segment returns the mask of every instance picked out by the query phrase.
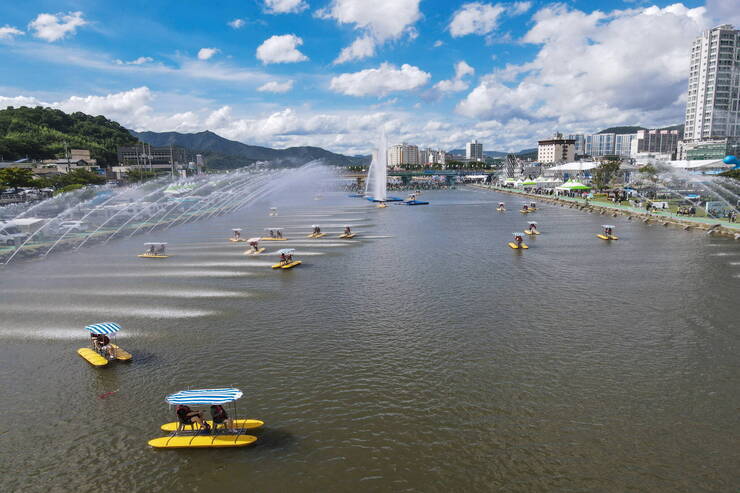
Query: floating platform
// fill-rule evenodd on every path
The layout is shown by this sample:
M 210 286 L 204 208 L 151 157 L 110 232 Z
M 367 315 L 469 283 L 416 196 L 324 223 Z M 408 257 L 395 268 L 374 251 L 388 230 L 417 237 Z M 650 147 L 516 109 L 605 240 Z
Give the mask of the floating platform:
M 351 198 L 363 198 L 366 196 L 363 194 L 349 194 L 348 197 Z
M 355 237 L 356 235 L 356 233 L 352 233 L 350 234 L 342 234 L 338 236 L 339 238 L 344 239 L 350 239 Z
M 315 234 L 317 233 L 313 233 L 308 235 L 307 234 L 307 238 L 320 238 L 326 235 L 326 233 L 321 233 Z
M 240 239 L 233 238 L 229 238 L 229 241 L 232 242 L 245 242 L 246 240 L 247 239 L 238 238 Z
M 507 209 L 503 208 L 496 208 L 496 211 L 501 212 L 503 212 Z
M 112 343 L 110 344 L 115 350 L 115 356 L 116 360 L 121 361 L 128 361 L 132 360 L 132 355 L 117 345 Z
M 258 255 L 265 251 L 266 249 L 265 247 L 261 247 L 256 251 L 252 249 L 251 249 L 244 252 L 245 255 Z
M 617 240 L 619 239 L 617 236 L 613 235 L 609 235 L 609 236 L 602 234 L 598 234 L 597 237 L 604 240 Z
M 404 204 L 410 206 L 423 205 L 427 205 L 431 202 L 425 201 L 412 200 L 408 201 L 404 201 Z
M 520 246 L 513 242 L 509 242 L 508 245 L 510 247 L 513 249 L 527 249 L 529 248 L 526 244 L 522 243 L 521 246 Z
M 535 231 L 529 229 L 524 231 L 524 233 L 528 235 L 540 235 L 540 232 L 535 230 Z
M 303 262 L 301 261 L 294 261 L 288 264 L 284 264 L 280 263 L 272 265 L 272 269 L 291 269 L 301 264 Z
M 263 237 L 262 236 L 261 241 L 285 241 L 289 239 L 284 237 L 283 238 L 269 237 L 268 237 Z
M 398 197 L 388 197 L 384 200 L 377 200 L 373 197 L 366 197 L 367 200 L 373 202 L 403 202 L 403 199 Z
M 233 422 L 235 428 L 244 430 L 260 428 L 264 425 L 264 422 L 260 420 L 250 419 L 235 419 Z M 172 432 L 177 431 L 180 422 L 172 422 L 161 425 L 160 430 L 168 432 Z M 193 431 L 196 431 L 200 429 L 200 425 L 194 423 L 193 426 L 194 427 Z M 212 420 L 208 420 L 207 424 L 213 428 L 214 424 Z M 187 431 L 186 427 L 185 431 Z
M 148 254 L 144 253 L 146 254 L 139 254 L 138 257 L 141 258 L 149 258 L 162 259 L 170 257 L 168 255 L 164 255 Z
M 204 435 L 162 437 L 149 440 L 148 444 L 152 447 L 157 448 L 167 448 L 171 449 L 184 448 L 220 448 L 241 447 L 249 445 L 257 441 L 257 437 L 250 435 L 240 435 L 228 434 L 208 435 Z
M 89 348 L 81 348 L 77 350 L 77 353 L 89 363 L 94 366 L 99 367 L 107 366 L 110 361 L 95 351 Z

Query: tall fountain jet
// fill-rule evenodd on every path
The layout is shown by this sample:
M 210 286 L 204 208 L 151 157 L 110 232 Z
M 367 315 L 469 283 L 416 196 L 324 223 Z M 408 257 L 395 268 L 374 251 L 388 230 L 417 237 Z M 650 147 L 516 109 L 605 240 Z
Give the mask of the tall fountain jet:
M 387 198 L 387 140 L 385 130 L 383 127 L 381 134 L 375 160 L 376 166 L 374 173 L 374 183 L 373 196 L 375 201 L 385 201 Z

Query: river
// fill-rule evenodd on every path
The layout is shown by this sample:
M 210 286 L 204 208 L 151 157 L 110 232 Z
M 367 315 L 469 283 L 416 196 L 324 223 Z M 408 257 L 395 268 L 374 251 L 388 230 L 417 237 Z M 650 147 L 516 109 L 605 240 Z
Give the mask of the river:
M 0 384 L 4 414 L 0 430 L 0 490 L 5 491 L 308 491 L 505 491 L 509 492 L 594 491 L 736 491 L 739 485 L 740 387 L 739 342 L 740 246 L 732 240 L 543 204 L 529 217 L 518 213 L 520 199 L 492 192 L 465 189 L 423 193 L 430 206 L 375 208 L 363 200 L 330 193 L 322 200 L 281 204 L 278 217 L 267 217 L 268 201 L 224 217 L 34 260 L 17 262 L 0 271 Z M 158 426 L 175 418 L 164 395 L 183 389 L 234 385 L 245 392 L 239 406 L 245 417 L 265 420 L 257 444 L 243 449 L 153 450 L 146 441 L 163 435 Z M 282 226 L 302 265 L 288 272 L 269 269 L 274 257 L 241 255 L 246 246 L 227 242 L 231 227 L 242 227 L 246 238 L 270 226 Z M 84 325 L 113 320 L 125 327 L 117 341 L 134 355 L 134 361 L 96 370 L 74 353 L 88 341 Z M 512 232 L 525 229 L 527 219 L 537 220 L 542 233 L 525 252 L 506 247 Z M 161 261 L 136 258 L 144 241 L 167 241 L 171 258 Z M 595 237 L 604 221 L 614 224 L 619 241 L 609 243 Z M 349 242 L 335 238 L 344 224 L 351 224 L 359 237 Z M 317 241 L 304 237 L 315 222 L 331 235 Z M 507 213 L 494 212 L 499 199 L 508 204 Z

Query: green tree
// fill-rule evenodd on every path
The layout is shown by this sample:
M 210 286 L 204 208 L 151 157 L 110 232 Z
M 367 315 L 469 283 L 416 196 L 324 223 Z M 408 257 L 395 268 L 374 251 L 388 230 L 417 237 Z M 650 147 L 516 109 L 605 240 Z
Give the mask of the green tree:
M 615 177 L 620 167 L 619 161 L 608 160 L 601 163 L 594 171 L 592 175 L 592 181 L 596 187 L 600 190 L 606 189 Z
M 0 185 L 16 189 L 19 187 L 29 187 L 34 186 L 34 179 L 32 170 L 27 168 L 22 168 L 12 167 L 8 168 L 0 169 Z

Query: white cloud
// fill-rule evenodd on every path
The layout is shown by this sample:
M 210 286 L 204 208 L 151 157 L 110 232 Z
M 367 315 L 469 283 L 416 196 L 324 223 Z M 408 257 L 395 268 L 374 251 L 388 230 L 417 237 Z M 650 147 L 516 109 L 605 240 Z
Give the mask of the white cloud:
M 329 6 L 316 12 L 317 17 L 328 19 L 334 19 L 340 24 L 354 24 L 356 29 L 363 31 L 364 35 L 356 40 L 351 46 L 343 49 L 337 59 L 345 61 L 374 55 L 374 45 L 383 43 L 389 40 L 398 38 L 405 34 L 409 35 L 412 39 L 417 35 L 412 25 L 422 17 L 419 8 L 420 0 L 333 0 Z M 370 52 L 370 40 L 374 40 L 372 54 L 364 55 Z M 349 58 L 354 53 L 359 53 L 364 56 Z M 361 45 L 355 46 L 362 40 Z
M 488 4 L 477 2 L 465 4 L 455 13 L 449 27 L 450 32 L 453 37 L 459 37 L 471 34 L 485 35 L 491 32 L 497 27 L 499 18 L 507 9 L 500 5 Z
M 271 81 L 266 83 L 258 88 L 257 90 L 261 92 L 281 93 L 285 93 L 289 91 L 293 88 L 294 80 L 289 80 L 284 82 Z
M 14 27 L 7 25 L 3 26 L 5 27 L 0 27 L 0 39 L 11 39 L 15 36 L 24 34 L 24 32 Z
M 308 5 L 302 0 L 264 0 L 265 7 L 265 11 L 272 14 L 291 13 L 298 13 L 308 8 Z
M 376 41 L 370 36 L 367 35 L 356 39 L 350 46 L 343 48 L 339 56 L 334 60 L 333 64 L 340 64 L 348 61 L 361 59 L 373 56 L 375 53 L 375 49 Z
M 542 9 L 533 16 L 534 25 L 522 41 L 540 46 L 534 61 L 518 65 L 510 65 L 483 78 L 481 82 L 457 107 L 459 114 L 483 120 L 549 122 L 551 129 L 585 128 L 591 130 L 618 124 L 656 125 L 681 122 L 684 110 L 683 98 L 688 72 L 688 49 L 696 35 L 711 24 L 703 7 L 690 9 L 678 3 L 664 8 L 655 7 L 608 12 L 595 11 L 590 13 L 570 9 L 562 4 L 556 4 Z
M 359 96 L 383 96 L 391 92 L 413 90 L 426 84 L 431 76 L 417 67 L 405 64 L 399 69 L 389 63 L 384 63 L 375 69 L 367 69 L 359 72 L 342 74 L 331 79 L 330 89 L 346 95 Z
M 275 35 L 266 40 L 257 49 L 256 54 L 257 58 L 265 64 L 274 63 L 288 63 L 305 61 L 309 58 L 302 53 L 296 47 L 303 45 L 303 39 L 292 34 L 288 35 Z
M 444 45 L 443 41 L 439 40 L 437 40 L 433 45 L 435 48 L 440 47 Z
M 143 57 L 143 56 L 130 61 L 128 61 L 116 60 L 116 63 L 120 65 L 141 65 L 153 62 L 154 60 L 153 58 L 149 57 Z
M 211 58 L 220 51 L 219 49 L 215 48 L 201 48 L 198 53 L 197 56 L 199 60 L 207 60 Z
M 464 61 L 459 61 L 455 66 L 455 75 L 453 79 L 447 80 L 443 80 L 434 85 L 434 89 L 442 93 L 451 92 L 458 92 L 463 91 L 469 88 L 468 82 L 463 80 L 466 76 L 472 76 L 475 72 L 474 68 L 469 65 Z M 437 95 L 432 94 L 431 97 L 435 97 Z
M 530 9 L 532 5 L 530 1 L 520 1 L 515 3 L 509 8 L 511 15 L 520 15 L 526 12 Z
M 34 36 L 47 41 L 52 42 L 65 38 L 66 36 L 75 34 L 77 28 L 87 24 L 81 11 L 65 13 L 59 13 L 55 14 L 43 13 L 39 14 L 28 26 L 30 30 L 34 31 Z
M 227 25 L 234 29 L 239 29 L 243 27 L 246 23 L 244 19 L 238 18 L 237 18 L 227 23 Z

